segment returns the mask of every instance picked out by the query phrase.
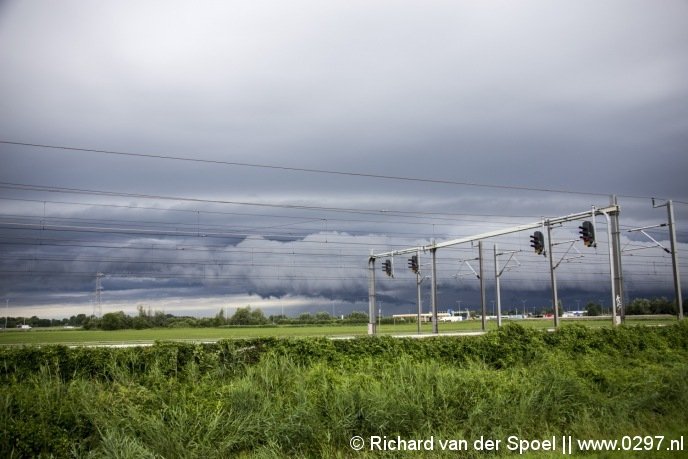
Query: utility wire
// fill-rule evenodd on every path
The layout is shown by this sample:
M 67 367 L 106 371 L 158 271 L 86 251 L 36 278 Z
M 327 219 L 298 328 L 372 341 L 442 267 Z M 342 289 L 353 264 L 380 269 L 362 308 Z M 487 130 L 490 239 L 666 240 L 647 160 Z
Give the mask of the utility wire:
M 440 212 L 427 212 L 381 209 L 382 210 L 371 209 L 313 206 L 290 204 L 282 204 L 223 200 L 215 200 L 199 198 L 156 195 L 150 194 L 120 192 L 105 190 L 99 190 L 52 186 L 7 182 L 0 182 L 0 188 L 53 193 L 78 194 L 114 197 L 120 197 L 163 200 L 185 202 L 249 206 L 272 208 L 295 209 L 314 211 L 322 211 L 348 213 L 368 215 L 379 215 L 421 219 L 427 219 L 427 216 L 452 216 L 452 213 Z M 467 214 L 456 214 L 462 216 Z M 438 217 L 432 219 L 439 219 Z
M 190 162 L 217 165 L 267 169 L 296 172 L 335 175 L 401 181 L 484 188 L 506 190 L 512 190 L 592 196 L 609 196 L 609 193 L 599 193 L 523 186 L 488 184 L 473 182 L 436 179 L 368 173 L 297 167 L 206 159 L 157 154 L 130 152 L 78 147 L 0 140 L 1 144 L 57 150 L 94 153 L 109 155 Z M 652 197 L 629 196 L 624 195 L 622 197 L 638 199 L 651 199 Z
M 313 217 L 281 215 L 277 214 L 211 211 L 207 210 L 166 208 L 132 205 L 75 202 L 71 201 L 61 201 L 0 196 L 0 200 L 24 202 L 31 202 L 39 204 L 57 204 L 90 207 L 96 207 L 117 208 L 137 210 L 146 210 L 166 212 L 180 212 L 194 214 L 244 216 L 266 218 L 275 218 L 296 219 L 306 221 L 315 221 Z M 322 221 L 340 221 L 349 223 L 400 224 L 406 225 L 441 226 L 454 226 L 456 222 L 464 222 L 464 221 L 485 223 L 485 219 L 501 218 L 512 219 L 536 219 L 542 217 L 538 215 L 509 215 L 466 213 L 441 213 L 455 218 L 447 218 L 431 217 L 422 222 L 404 221 L 386 221 L 363 219 L 339 219 L 330 217 L 316 219 Z M 513 221 L 507 221 L 490 220 L 489 223 L 513 224 Z M 400 215 L 399 218 L 417 218 L 413 216 Z M 410 214 L 414 211 L 396 211 Z M 435 221 L 446 221 L 452 223 L 439 223 Z

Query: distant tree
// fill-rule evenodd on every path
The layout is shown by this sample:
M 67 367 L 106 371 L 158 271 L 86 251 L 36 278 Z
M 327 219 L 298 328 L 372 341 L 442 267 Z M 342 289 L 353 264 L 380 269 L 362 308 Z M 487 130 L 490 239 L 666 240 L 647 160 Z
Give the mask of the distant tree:
M 675 301 L 671 301 L 664 297 L 659 298 L 655 298 L 650 301 L 650 314 L 676 314 L 677 312 Z
M 199 318 L 196 322 L 197 326 L 201 328 L 214 327 L 215 325 L 214 326 L 215 321 L 214 318 L 202 317 L 204 318 Z
M 306 312 L 302 313 L 298 316 L 298 321 L 304 323 L 309 323 L 313 322 L 313 317 L 310 313 Z
M 152 328 L 152 324 L 150 320 L 146 317 L 136 316 L 131 319 L 132 325 L 133 328 L 139 330 L 143 329 Z
M 199 326 L 199 321 L 192 317 L 184 317 L 182 318 L 175 318 L 168 321 L 167 328 L 191 328 Z
M 86 317 L 82 324 L 82 327 L 86 330 L 96 329 L 99 328 L 100 324 L 100 319 L 94 316 L 88 316 L 90 317 Z
M 252 310 L 250 306 L 243 308 L 238 308 L 234 315 L 229 319 L 228 323 L 232 325 L 260 325 L 268 323 L 268 320 L 260 309 Z
M 635 298 L 631 303 L 626 306 L 626 314 L 629 315 L 665 314 L 669 314 L 673 315 L 677 313 L 676 301 L 671 301 L 664 297 L 650 299 L 642 298 Z
M 26 324 L 31 326 L 32 327 L 50 327 L 51 323 L 51 319 L 41 319 L 34 315 L 35 316 L 33 316 L 26 320 Z
M 345 317 L 344 322 L 353 323 L 364 323 L 368 322 L 368 314 L 364 313 L 365 312 L 354 311 Z
M 251 310 L 251 315 L 252 325 L 261 325 L 266 324 L 269 322 L 262 311 L 263 310 L 257 309 L 252 311 Z
M 152 317 L 150 317 L 151 322 L 153 327 L 166 327 L 167 325 L 168 320 L 172 317 L 171 315 L 167 315 L 162 311 L 155 311 L 155 312 Z
M 626 306 L 626 315 L 639 315 L 650 314 L 651 308 L 650 300 L 643 298 L 635 298 L 631 303 Z
M 251 319 L 251 312 L 250 307 L 238 308 L 231 318 L 229 320 L 230 325 L 250 325 Z
M 116 330 L 121 329 L 130 328 L 131 322 L 131 318 L 125 315 L 123 311 L 118 311 L 104 314 L 100 320 L 100 328 L 104 330 Z
M 269 316 L 269 321 L 273 323 L 284 323 L 289 321 L 288 317 L 285 315 L 280 314 L 278 315 L 273 315 Z
M 214 326 L 219 327 L 217 326 L 225 325 L 227 324 L 227 320 L 226 320 L 224 312 L 224 308 L 220 308 L 219 312 L 215 315 L 214 320 Z
M 86 314 L 81 313 L 76 316 L 71 316 L 68 321 L 68 324 L 72 326 L 83 326 L 85 321 L 87 320 L 87 318 Z
M 317 312 L 314 317 L 315 321 L 320 322 L 328 322 L 332 320 L 332 316 L 327 312 Z
M 596 303 L 591 302 L 587 304 L 585 308 L 585 312 L 587 316 L 597 316 L 601 315 L 602 311 L 602 309 L 600 305 Z
M 143 305 L 137 305 L 137 315 L 132 320 L 132 324 L 133 328 L 138 329 L 144 329 L 153 327 L 153 323 L 151 319 L 150 310 L 146 310 Z

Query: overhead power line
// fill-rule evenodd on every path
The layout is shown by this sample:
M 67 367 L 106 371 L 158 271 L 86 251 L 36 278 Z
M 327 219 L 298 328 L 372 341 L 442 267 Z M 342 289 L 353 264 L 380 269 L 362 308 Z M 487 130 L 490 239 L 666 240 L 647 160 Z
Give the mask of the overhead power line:
M 111 191 L 51 186 L 6 182 L 0 182 L 0 188 L 28 191 L 105 196 L 163 200 L 185 202 L 249 206 L 272 208 L 294 209 L 374 215 L 387 215 L 402 216 L 410 218 L 423 218 L 412 214 L 423 215 L 452 215 L 444 213 L 397 211 L 333 207 L 290 204 L 284 204 L 219 200 L 186 197 L 157 195 L 138 193 L 130 193 Z
M 443 212 L 432 212 L 386 209 L 370 209 L 341 207 L 313 206 L 298 204 L 285 204 L 209 199 L 178 196 L 172 196 L 138 193 L 133 193 L 104 190 L 64 187 L 49 185 L 41 185 L 11 182 L 0 182 L 0 188 L 27 191 L 101 196 L 134 198 L 197 203 L 261 207 L 262 208 L 276 208 L 328 212 L 333 212 L 353 214 L 402 217 L 412 219 L 428 219 L 444 221 L 456 221 L 456 218 L 440 218 L 471 215 L 490 217 L 489 215 Z M 34 200 L 41 202 L 48 202 L 41 200 Z
M 555 193 L 591 196 L 608 196 L 610 193 L 599 193 L 569 190 L 511 185 L 503 185 L 451 180 L 367 173 L 363 172 L 342 171 L 277 165 L 264 164 L 196 158 L 159 154 L 118 151 L 102 149 L 78 147 L 0 140 L 0 144 L 56 150 L 94 153 L 108 155 L 165 160 L 240 167 L 267 169 L 294 172 L 356 177 L 400 181 L 447 185 L 486 188 L 492 189 Z M 644 199 L 649 199 L 652 197 L 624 196 L 629 198 Z
M 169 212 L 176 212 L 205 215 L 224 215 L 287 219 L 307 221 L 315 221 L 314 217 L 295 216 L 279 214 L 214 211 L 195 209 L 166 208 L 146 206 L 87 202 L 61 201 L 0 196 L 0 200 L 37 203 L 38 204 L 53 204 L 92 207 L 119 208 L 124 209 Z M 385 220 L 384 224 L 393 223 L 408 225 L 419 225 L 452 226 L 457 222 L 472 221 L 484 223 L 486 219 L 512 219 L 537 218 L 541 215 L 510 215 L 468 212 L 453 212 L 451 213 L 434 213 L 438 215 L 447 215 L 453 218 L 442 218 L 438 217 L 422 218 L 426 221 L 419 222 L 407 221 L 391 221 Z M 383 223 L 379 220 L 361 219 L 338 219 L 329 217 L 327 218 L 318 218 L 319 221 L 341 221 L 351 223 Z M 394 213 L 430 215 L 429 213 L 411 211 L 395 210 Z M 491 220 L 492 223 L 503 223 L 508 224 L 513 223 L 499 220 Z M 404 218 L 419 218 L 412 215 L 399 215 Z M 376 211 L 386 216 L 390 211 Z M 437 223 L 444 220 L 449 223 Z

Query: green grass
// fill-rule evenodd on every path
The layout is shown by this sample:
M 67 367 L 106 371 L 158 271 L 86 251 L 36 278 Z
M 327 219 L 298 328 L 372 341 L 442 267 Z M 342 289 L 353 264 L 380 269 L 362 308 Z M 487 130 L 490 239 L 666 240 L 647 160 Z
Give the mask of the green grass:
M 203 458 L 493 457 L 473 450 L 463 453 L 437 451 L 404 453 L 351 450 L 349 440 L 353 435 L 416 438 L 468 439 L 471 443 L 481 437 L 504 440 L 512 434 L 530 440 L 565 435 L 580 439 L 613 439 L 628 435 L 688 436 L 688 323 L 667 327 L 588 328 L 570 325 L 553 334 L 516 326 L 480 337 L 461 338 L 443 337 L 427 340 L 377 338 L 350 340 L 306 339 L 227 341 L 216 344 L 159 344 L 153 347 L 123 349 L 44 347 L 0 348 L 0 457 L 150 458 L 158 457 Z M 687 451 L 679 453 L 640 452 L 632 456 L 624 451 L 573 457 L 686 457 Z M 523 457 L 560 457 L 560 453 L 532 454 Z M 519 454 L 501 450 L 497 457 L 513 457 Z
M 128 343 L 152 343 L 156 341 L 215 341 L 224 339 L 256 338 L 273 336 L 288 337 L 327 336 L 350 335 L 361 335 L 367 332 L 366 325 L 349 326 L 301 327 L 273 327 L 197 328 L 161 328 L 138 330 L 123 330 L 105 331 L 99 330 L 51 329 L 9 330 L 0 334 L 0 344 L 90 344 L 105 343 L 109 344 Z
M 117 330 L 113 331 L 49 328 L 25 330 L 4 330 L 0 332 L 0 345 L 49 344 L 82 345 L 99 344 L 150 344 L 156 341 L 185 341 L 200 342 L 230 339 L 273 337 L 339 337 L 362 336 L 367 334 L 367 324 L 355 325 L 293 326 L 211 328 L 162 328 L 138 330 Z M 481 331 L 481 323 L 478 319 L 463 322 L 439 323 L 440 333 Z M 417 325 L 413 323 L 399 323 L 395 324 L 383 324 L 380 328 L 380 334 L 407 335 L 417 334 Z M 610 327 L 610 319 L 562 319 L 562 324 L 580 323 L 589 327 Z M 510 321 L 528 328 L 544 329 L 553 327 L 553 321 L 549 319 L 527 319 L 529 320 Z M 674 318 L 656 319 L 633 318 L 629 317 L 626 324 L 661 325 L 669 325 L 676 322 Z M 422 324 L 422 334 L 431 334 L 432 329 L 430 324 Z M 488 331 L 497 329 L 496 321 L 487 321 Z M 511 323 L 505 320 L 504 324 Z

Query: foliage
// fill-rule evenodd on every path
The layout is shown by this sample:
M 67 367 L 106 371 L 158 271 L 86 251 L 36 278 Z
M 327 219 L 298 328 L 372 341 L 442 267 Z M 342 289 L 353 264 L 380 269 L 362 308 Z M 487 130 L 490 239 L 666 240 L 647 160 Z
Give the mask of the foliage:
M 259 310 L 251 310 L 250 306 L 238 309 L 232 317 L 225 317 L 225 310 L 221 308 L 214 317 L 175 316 L 161 311 L 153 311 L 143 305 L 137 305 L 137 315 L 131 317 L 121 312 L 108 313 L 99 318 L 82 314 L 62 319 L 44 319 L 34 316 L 28 318 L 22 317 L 7 317 L 7 328 L 13 328 L 25 324 L 35 327 L 58 327 L 62 326 L 81 327 L 87 330 L 103 330 L 165 328 L 193 328 L 220 327 L 228 325 L 235 325 L 239 326 L 273 324 L 283 325 L 364 324 L 368 322 L 368 315 L 364 312 L 355 311 L 342 318 L 334 317 L 323 311 L 314 314 L 304 313 L 295 318 L 282 315 L 273 315 L 268 318 Z M 629 316 L 650 315 L 677 315 L 676 303 L 663 297 L 654 299 L 637 298 L 627 305 L 625 313 Z M 589 303 L 585 308 L 588 316 L 599 316 L 602 312 L 601 306 L 595 303 Z M 381 319 L 381 324 L 396 324 L 395 320 L 389 316 Z M 541 310 L 540 315 L 553 312 L 552 308 Z M 688 298 L 684 302 L 684 310 L 688 310 Z M 562 305 L 559 304 L 560 317 L 563 311 Z M 517 314 L 518 310 L 511 310 L 509 314 Z
M 358 311 L 354 311 L 347 316 L 345 317 L 344 322 L 347 323 L 367 323 L 369 319 L 367 314 L 363 312 Z
M 602 306 L 596 303 L 591 302 L 587 304 L 585 308 L 585 312 L 586 316 L 598 316 L 602 314 Z
M 97 348 L 54 346 L 0 348 L 0 424 L 3 434 L 0 451 L 2 457 L 254 457 L 350 457 L 348 442 L 353 435 L 461 438 L 493 437 L 516 433 L 525 439 L 564 434 L 587 438 L 651 431 L 658 434 L 688 423 L 688 322 L 668 327 L 624 327 L 595 330 L 581 326 L 564 326 L 554 334 L 510 325 L 481 337 L 438 337 L 419 340 L 368 337 L 349 340 L 264 338 L 248 340 L 227 340 L 212 344 L 159 343 L 151 347 Z
M 675 315 L 677 312 L 675 301 L 670 301 L 664 297 L 659 298 L 650 299 L 642 298 L 635 298 L 630 304 L 626 306 L 626 315 L 666 314 L 670 314 Z
M 268 319 L 264 316 L 263 312 L 259 309 L 252 310 L 250 306 L 243 308 L 238 308 L 234 315 L 227 321 L 231 325 L 262 325 L 268 323 Z
M 321 311 L 314 314 L 306 312 L 300 314 L 296 317 L 289 317 L 285 315 L 273 315 L 268 318 L 271 323 L 282 325 L 314 325 L 337 324 L 364 324 L 368 322 L 368 315 L 358 312 L 353 312 L 340 319 L 327 312 Z
M 133 328 L 132 320 L 129 316 L 125 315 L 123 311 L 119 311 L 117 312 L 107 313 L 103 315 L 100 321 L 100 328 L 104 330 L 118 330 L 122 329 Z

